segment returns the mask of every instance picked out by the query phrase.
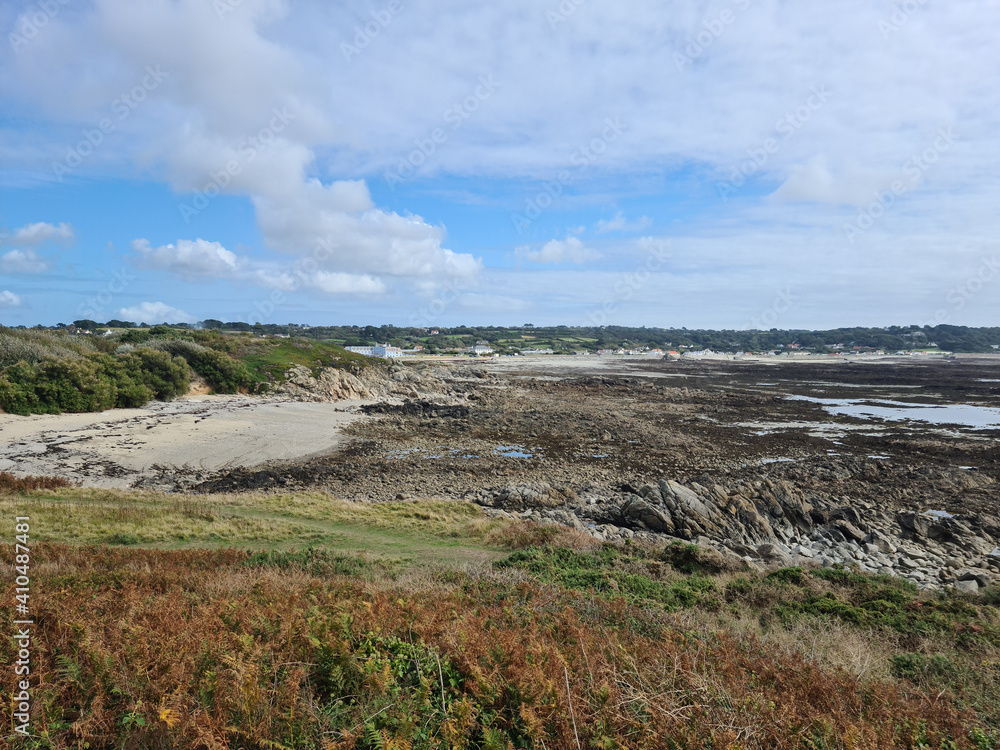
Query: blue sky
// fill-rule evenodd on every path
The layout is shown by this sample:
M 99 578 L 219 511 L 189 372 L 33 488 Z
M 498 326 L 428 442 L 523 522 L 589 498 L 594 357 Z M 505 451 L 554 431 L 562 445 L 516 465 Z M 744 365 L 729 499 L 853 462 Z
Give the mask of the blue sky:
M 446 325 L 459 323 L 614 324 L 731 328 L 954 323 L 996 326 L 1000 313 L 997 48 L 1000 14 L 996 3 L 692 0 L 680 3 L 512 0 L 494 8 L 449 0 L 322 3 L 269 0 L 55 0 L 46 4 L 11 1 L 0 9 L 6 43 L 0 46 L 0 322 L 11 325 L 125 318 L 150 322 L 220 319 L 268 322 Z

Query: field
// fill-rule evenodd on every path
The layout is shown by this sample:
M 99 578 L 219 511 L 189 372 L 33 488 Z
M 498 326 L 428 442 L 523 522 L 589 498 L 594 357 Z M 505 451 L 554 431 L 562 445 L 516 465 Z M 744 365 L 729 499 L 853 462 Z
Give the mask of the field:
M 436 501 L 354 504 L 320 493 L 185 496 L 66 488 L 16 492 L 0 498 L 5 515 L 29 515 L 33 526 L 32 608 L 36 618 L 34 670 L 35 738 L 19 747 L 162 748 L 611 747 L 995 747 L 1000 713 L 1000 599 L 923 593 L 902 581 L 828 570 L 778 569 L 766 575 L 743 569 L 691 545 L 602 544 L 576 531 L 489 518 L 472 504 Z M 3 681 L 11 683 L 12 644 L 3 641 Z

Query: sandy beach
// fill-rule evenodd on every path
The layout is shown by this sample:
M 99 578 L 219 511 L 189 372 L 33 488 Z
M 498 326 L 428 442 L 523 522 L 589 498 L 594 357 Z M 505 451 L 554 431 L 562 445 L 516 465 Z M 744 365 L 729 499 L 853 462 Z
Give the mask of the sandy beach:
M 0 471 L 61 476 L 91 487 L 130 487 L 137 483 L 147 483 L 174 469 L 199 472 L 258 465 L 273 460 L 297 459 L 332 451 L 344 443 L 343 427 L 363 416 L 356 411 L 365 402 L 307 403 L 264 400 L 242 396 L 190 396 L 170 402 L 153 402 L 141 409 L 123 409 L 94 413 L 23 416 L 0 414 Z

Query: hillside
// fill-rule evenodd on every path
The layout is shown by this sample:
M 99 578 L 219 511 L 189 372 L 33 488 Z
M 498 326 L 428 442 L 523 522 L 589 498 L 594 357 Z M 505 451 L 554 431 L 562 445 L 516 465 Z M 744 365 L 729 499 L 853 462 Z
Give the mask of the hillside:
M 1000 598 L 922 593 L 901 581 L 834 570 L 777 569 L 765 574 L 737 569 L 695 546 L 603 545 L 578 532 L 489 519 L 471 504 L 428 501 L 360 506 L 319 494 L 178 497 L 71 489 L 22 491 L 0 497 L 6 513 L 32 517 L 33 606 L 38 747 L 430 748 L 877 747 L 996 748 L 1000 706 Z M 4 640 L 1 673 L 8 684 L 13 680 L 11 641 Z
M 228 333 L 156 326 L 146 329 L 131 328 L 108 331 L 107 335 L 80 334 L 62 330 L 0 328 L 0 409 L 17 414 L 99 411 L 103 409 L 140 406 L 154 399 L 169 400 L 188 392 L 193 379 L 199 379 L 214 393 L 263 393 L 283 380 L 288 369 L 299 364 L 317 374 L 324 368 L 356 369 L 377 366 L 373 360 L 349 352 L 334 344 L 307 339 L 263 338 L 247 333 Z

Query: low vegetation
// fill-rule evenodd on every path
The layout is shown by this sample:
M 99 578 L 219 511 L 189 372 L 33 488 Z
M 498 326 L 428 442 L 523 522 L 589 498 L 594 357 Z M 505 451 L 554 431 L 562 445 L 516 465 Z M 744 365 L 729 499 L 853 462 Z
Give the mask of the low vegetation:
M 0 329 L 0 409 L 16 414 L 100 411 L 104 409 L 141 406 L 153 399 L 168 400 L 188 392 L 193 375 L 202 378 L 215 393 L 259 393 L 280 380 L 292 365 L 305 365 L 315 372 L 324 367 L 371 367 L 371 360 L 348 352 L 336 345 L 302 339 L 263 339 L 250 334 L 223 334 L 217 331 L 184 329 L 155 326 L 148 329 L 129 328 L 106 335 L 77 335 L 64 331 Z
M 692 546 L 606 545 L 575 531 L 489 518 L 471 504 L 435 501 L 353 504 L 322 494 L 184 496 L 45 487 L 0 497 L 2 513 L 32 517 L 32 606 L 35 619 L 35 739 L 21 745 L 38 748 L 697 748 L 1000 748 L 1000 610 L 989 599 L 919 592 L 901 581 L 840 570 L 782 569 L 763 574 Z M 0 680 L 12 684 L 13 643 L 0 640 Z M 13 591 L 12 547 L 0 546 L 9 599 Z
M 0 496 L 27 492 L 35 490 L 50 490 L 63 488 L 71 486 L 71 482 L 61 477 L 41 476 L 32 476 L 18 477 L 6 471 L 0 471 Z

